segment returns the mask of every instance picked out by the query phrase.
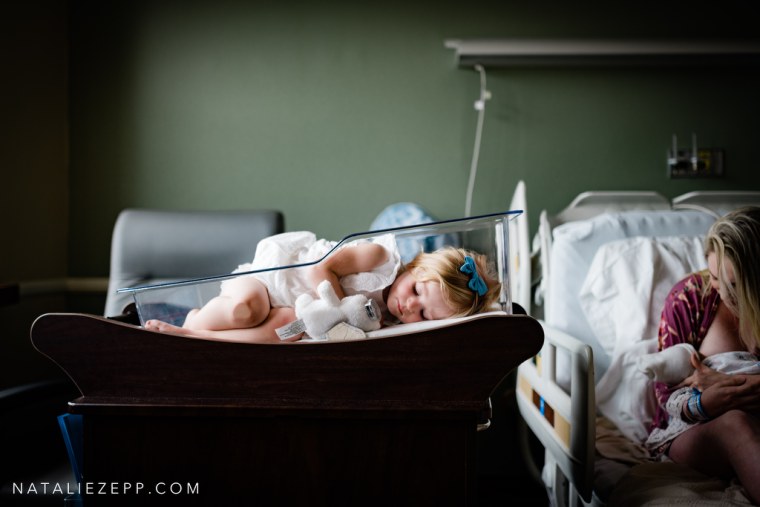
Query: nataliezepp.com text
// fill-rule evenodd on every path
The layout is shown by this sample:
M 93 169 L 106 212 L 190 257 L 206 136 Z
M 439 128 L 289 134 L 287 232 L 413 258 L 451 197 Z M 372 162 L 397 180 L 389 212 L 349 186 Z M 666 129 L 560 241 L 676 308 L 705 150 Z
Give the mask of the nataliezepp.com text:
M 199 495 L 199 483 L 159 482 L 151 485 L 140 482 L 93 482 L 71 483 L 34 482 L 26 483 L 12 483 L 12 494 L 17 495 L 68 495 L 77 494 L 82 496 L 113 495 L 163 495 L 168 496 Z

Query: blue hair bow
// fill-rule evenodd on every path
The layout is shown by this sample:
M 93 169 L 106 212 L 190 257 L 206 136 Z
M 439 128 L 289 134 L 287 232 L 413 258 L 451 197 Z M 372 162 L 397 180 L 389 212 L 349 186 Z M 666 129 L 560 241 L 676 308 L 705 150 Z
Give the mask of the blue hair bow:
M 470 280 L 468 283 L 468 287 L 480 296 L 484 296 L 487 292 L 488 289 L 486 284 L 478 273 L 474 259 L 470 256 L 465 256 L 465 263 L 460 267 L 460 271 L 466 274 L 470 275 Z

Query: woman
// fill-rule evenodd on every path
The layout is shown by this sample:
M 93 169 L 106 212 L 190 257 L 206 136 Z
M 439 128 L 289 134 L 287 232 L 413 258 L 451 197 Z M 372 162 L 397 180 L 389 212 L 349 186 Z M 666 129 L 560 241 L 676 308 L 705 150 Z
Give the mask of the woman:
M 724 352 L 742 350 L 757 354 L 760 347 L 760 207 L 748 207 L 736 210 L 719 219 L 710 229 L 705 240 L 708 269 L 700 273 L 691 274 L 675 286 L 666 300 L 661 319 L 659 337 L 660 350 L 682 343 L 690 343 L 699 352 L 690 358 L 696 371 L 677 386 L 655 385 L 659 405 L 647 445 L 655 455 L 665 454 L 675 462 L 686 464 L 705 474 L 723 477 L 737 476 L 753 502 L 760 501 L 760 377 L 751 375 L 725 375 L 702 365 L 701 358 Z

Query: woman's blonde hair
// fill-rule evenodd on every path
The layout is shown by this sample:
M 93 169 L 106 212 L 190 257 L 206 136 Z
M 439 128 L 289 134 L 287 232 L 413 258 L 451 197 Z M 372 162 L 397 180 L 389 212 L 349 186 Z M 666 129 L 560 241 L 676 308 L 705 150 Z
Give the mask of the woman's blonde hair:
M 728 296 L 727 300 L 721 299 L 739 319 L 741 338 L 749 350 L 760 346 L 760 207 L 742 207 L 723 216 L 712 225 L 705 239 L 705 254 L 715 253 L 718 267 L 717 277 L 722 293 Z M 726 261 L 730 262 L 734 272 L 735 285 L 727 282 Z
M 490 310 L 500 294 L 501 287 L 486 256 L 460 248 L 446 247 L 431 253 L 420 253 L 404 267 L 419 282 L 434 281 L 439 283 L 444 301 L 454 312 L 453 317 L 469 316 L 480 312 Z M 478 276 L 485 282 L 487 290 L 482 296 L 468 286 L 473 276 L 460 271 L 467 256 L 472 258 L 476 266 Z

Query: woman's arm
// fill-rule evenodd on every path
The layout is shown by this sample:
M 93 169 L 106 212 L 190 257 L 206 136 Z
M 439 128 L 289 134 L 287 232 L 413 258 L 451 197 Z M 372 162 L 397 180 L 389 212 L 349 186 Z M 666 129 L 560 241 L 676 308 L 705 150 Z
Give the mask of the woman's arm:
M 342 248 L 311 268 L 310 278 L 315 289 L 323 280 L 329 280 L 333 286 L 338 297 L 342 299 L 345 295 L 339 283 L 339 279 L 344 276 L 357 273 L 368 272 L 380 265 L 388 259 L 388 251 L 380 245 L 373 243 L 359 243 L 359 244 Z
M 695 368 L 695 372 L 684 380 L 681 386 L 695 387 L 702 392 L 701 399 L 705 412 L 712 418 L 716 417 L 730 410 L 740 410 L 760 416 L 760 376 L 754 375 L 729 375 L 721 373 L 708 367 L 701 362 L 699 356 L 695 354 L 691 359 L 692 364 Z
M 705 410 L 712 419 L 730 410 L 740 410 L 760 417 L 760 376 L 752 375 L 731 375 L 725 380 L 715 383 L 702 392 L 702 402 Z
M 695 331 L 700 328 L 698 316 L 701 312 L 703 305 L 701 297 L 701 280 L 698 275 L 690 275 L 673 286 L 664 303 L 660 321 L 658 334 L 659 350 L 663 350 L 682 343 L 688 343 L 696 346 L 697 337 Z M 669 386 L 661 382 L 654 382 L 654 389 L 657 403 L 654 416 L 653 425 L 664 428 L 670 415 L 665 408 L 672 393 L 679 388 L 692 386 L 684 381 L 676 386 Z

